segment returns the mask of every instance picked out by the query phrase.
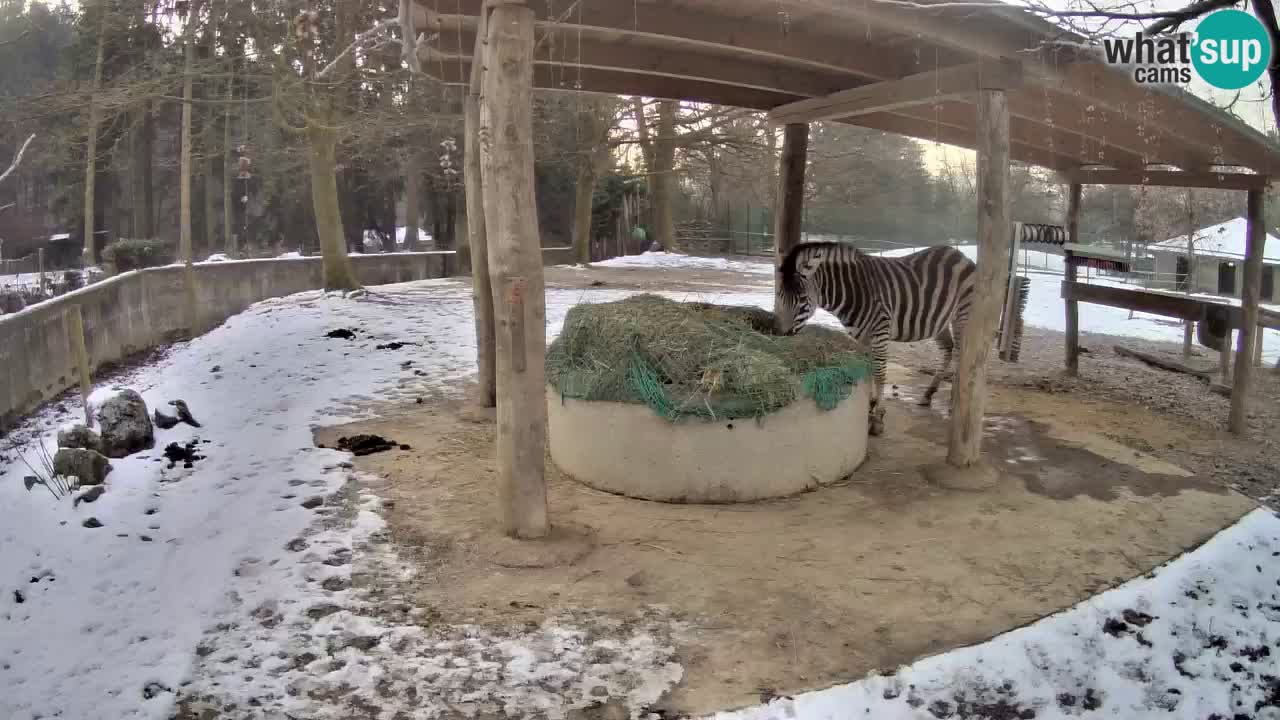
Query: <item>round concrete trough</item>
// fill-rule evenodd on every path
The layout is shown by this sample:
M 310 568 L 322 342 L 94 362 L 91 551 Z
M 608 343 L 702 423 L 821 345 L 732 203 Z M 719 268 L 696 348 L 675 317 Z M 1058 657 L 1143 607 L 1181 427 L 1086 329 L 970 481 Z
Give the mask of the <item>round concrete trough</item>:
M 712 420 L 686 419 L 676 423 L 669 422 L 644 405 L 563 398 L 554 387 L 547 387 L 550 455 L 558 467 L 574 479 L 593 488 L 630 497 L 657 501 L 696 503 L 736 503 L 789 496 L 841 480 L 854 472 L 866 457 L 868 429 L 869 383 L 858 383 L 849 398 L 830 411 L 821 410 L 809 397 L 759 419 Z

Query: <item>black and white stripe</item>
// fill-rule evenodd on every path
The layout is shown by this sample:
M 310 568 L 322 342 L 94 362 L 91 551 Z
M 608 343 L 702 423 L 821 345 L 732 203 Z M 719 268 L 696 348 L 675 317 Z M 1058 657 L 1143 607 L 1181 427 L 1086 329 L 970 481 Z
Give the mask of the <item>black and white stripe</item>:
M 968 317 L 974 290 L 976 264 L 950 245 L 932 247 L 901 257 L 868 256 L 847 243 L 813 242 L 799 244 L 785 256 L 779 270 L 775 308 L 779 332 L 789 334 L 801 327 L 819 306 L 837 317 L 851 336 L 869 347 L 874 362 L 873 412 L 882 398 L 888 342 L 915 342 L 933 338 L 945 355 L 919 404 L 929 405 L 953 359 L 955 347 Z

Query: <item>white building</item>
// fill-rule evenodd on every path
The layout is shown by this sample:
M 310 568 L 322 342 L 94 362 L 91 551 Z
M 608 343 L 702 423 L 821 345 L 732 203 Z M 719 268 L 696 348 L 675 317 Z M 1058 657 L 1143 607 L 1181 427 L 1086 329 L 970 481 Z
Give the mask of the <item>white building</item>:
M 1192 292 L 1240 297 L 1243 283 L 1243 266 L 1247 235 L 1247 220 L 1242 217 L 1198 230 L 1193 235 L 1191 263 L 1187 259 L 1188 237 L 1183 235 L 1150 245 L 1148 249 L 1155 259 L 1155 287 L 1184 291 L 1190 281 Z M 1263 302 L 1277 302 L 1280 298 L 1280 239 L 1269 233 L 1266 238 L 1260 297 Z

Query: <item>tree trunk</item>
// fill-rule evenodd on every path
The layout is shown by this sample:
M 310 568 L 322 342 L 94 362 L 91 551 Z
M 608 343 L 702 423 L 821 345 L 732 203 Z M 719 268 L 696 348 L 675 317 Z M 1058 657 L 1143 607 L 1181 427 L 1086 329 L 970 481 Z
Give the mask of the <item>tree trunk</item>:
M 410 152 L 404 163 L 405 201 L 405 250 L 411 252 L 417 251 L 420 221 L 420 211 L 419 202 L 420 198 L 422 169 L 416 152 Z
M 233 187 L 234 167 L 232 156 L 233 143 L 232 136 L 232 107 L 231 102 L 234 96 L 234 85 L 233 78 L 228 77 L 226 97 L 228 103 L 225 108 L 223 122 L 222 171 L 222 215 L 225 253 L 230 257 L 235 257 L 237 250 L 236 234 L 233 211 L 235 200 Z
M 458 250 L 457 237 L 457 205 L 456 201 L 457 195 L 454 189 L 451 187 L 444 192 L 445 208 L 444 231 L 448 237 L 448 245 L 450 249 Z
M 133 112 L 133 126 L 130 136 L 131 161 L 130 166 L 130 234 L 136 238 L 151 238 L 154 234 L 152 226 L 153 211 L 152 206 L 152 164 L 154 125 L 149 102 L 143 102 L 141 108 Z
M 576 183 L 573 241 L 575 259 L 580 264 L 589 266 L 591 259 L 592 201 L 596 178 L 590 156 L 584 156 L 579 159 Z
M 353 290 L 361 287 L 355 276 L 345 245 L 345 234 L 340 209 L 336 173 L 336 162 L 337 139 L 334 131 L 313 122 L 307 129 L 309 152 L 310 176 L 313 206 L 322 259 L 324 289 L 329 290 Z
M 100 0 L 98 9 L 100 14 L 92 90 L 88 99 L 89 107 L 85 169 L 84 210 L 84 239 L 83 262 L 85 267 L 97 265 L 97 254 L 95 244 L 95 194 L 97 174 L 97 157 L 98 127 L 100 120 L 100 111 L 97 104 L 97 93 L 101 90 L 105 47 L 106 17 L 109 10 L 106 2 Z
M 185 263 L 192 262 L 192 230 L 191 183 L 193 171 L 192 162 L 192 125 L 193 73 L 195 44 L 195 35 L 194 30 L 198 11 L 197 2 L 190 2 L 185 26 L 183 97 L 181 113 L 180 143 L 179 184 L 180 219 L 179 260 Z
M 216 206 L 218 178 L 213 153 L 209 152 L 204 161 L 205 172 L 203 185 L 205 228 L 205 239 L 204 254 L 212 253 L 217 246 L 218 224 Z M 217 117 L 215 114 L 211 114 L 211 118 Z M 211 122 L 210 128 L 216 123 Z
M 675 134 L 675 121 L 677 104 L 673 101 L 660 101 L 658 109 L 658 123 L 657 136 L 655 140 L 654 165 L 650 172 L 651 186 L 654 190 L 653 209 L 654 236 L 665 251 L 674 251 L 679 249 L 675 234 L 673 209 L 672 205 L 676 188 L 674 165 L 676 139 Z
M 636 223 L 649 229 L 651 241 L 654 224 L 654 205 L 653 198 L 655 187 L 652 175 L 655 171 L 656 164 L 654 147 L 651 140 L 644 102 L 640 97 L 634 97 L 632 103 L 632 111 L 633 121 L 636 126 L 637 138 L 641 151 L 645 171 L 648 175 L 647 183 L 649 200 L 647 211 L 643 213 L 637 212 Z
M 433 181 L 430 196 L 432 234 L 435 249 L 451 249 L 451 247 L 444 224 L 445 212 L 442 194 L 438 181 Z

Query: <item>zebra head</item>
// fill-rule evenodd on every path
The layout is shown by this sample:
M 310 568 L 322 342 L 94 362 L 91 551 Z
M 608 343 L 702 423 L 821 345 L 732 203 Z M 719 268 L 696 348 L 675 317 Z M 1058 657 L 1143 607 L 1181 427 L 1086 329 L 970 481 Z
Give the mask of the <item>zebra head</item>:
M 792 249 L 784 258 L 778 270 L 774 308 L 776 331 L 779 335 L 790 335 L 799 330 L 814 313 L 817 294 L 813 279 L 827 252 L 821 244 L 801 244 Z

